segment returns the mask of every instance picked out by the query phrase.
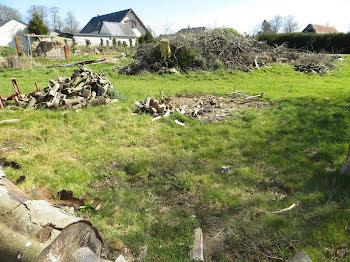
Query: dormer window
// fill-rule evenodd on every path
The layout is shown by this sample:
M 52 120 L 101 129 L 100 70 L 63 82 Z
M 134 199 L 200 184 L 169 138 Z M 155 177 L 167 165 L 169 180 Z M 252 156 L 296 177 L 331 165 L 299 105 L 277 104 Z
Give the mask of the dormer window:
M 134 28 L 132 29 L 136 28 L 136 21 L 133 20 L 129 20 L 128 23 L 130 28 Z

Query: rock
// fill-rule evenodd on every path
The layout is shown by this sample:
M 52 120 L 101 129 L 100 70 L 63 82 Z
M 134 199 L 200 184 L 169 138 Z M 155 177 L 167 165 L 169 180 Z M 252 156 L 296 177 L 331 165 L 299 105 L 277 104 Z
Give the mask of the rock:
M 232 173 L 233 169 L 232 171 L 232 166 L 228 165 L 229 166 L 222 166 L 221 169 L 221 173 L 223 174 L 228 173 Z
M 123 255 L 119 255 L 117 259 L 116 258 L 115 262 L 128 262 L 124 256 Z
M 302 251 L 300 252 L 295 256 L 291 259 L 287 261 L 289 262 L 312 262 L 311 258 L 308 255 L 305 251 Z
M 190 258 L 191 260 L 204 261 L 204 257 L 203 253 L 204 249 L 203 244 L 203 237 L 202 230 L 201 228 L 197 228 L 196 230 L 195 228 L 195 238 L 192 250 L 190 252 Z

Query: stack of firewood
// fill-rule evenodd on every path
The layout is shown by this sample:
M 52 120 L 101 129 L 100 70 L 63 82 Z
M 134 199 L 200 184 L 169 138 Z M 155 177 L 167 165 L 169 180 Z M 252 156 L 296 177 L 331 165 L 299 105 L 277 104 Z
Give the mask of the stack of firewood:
M 77 110 L 86 107 L 111 103 L 116 101 L 115 99 L 111 99 L 109 95 L 111 89 L 113 89 L 113 86 L 102 71 L 98 74 L 93 73 L 92 71 L 81 66 L 79 70 L 75 70 L 72 76 L 68 78 L 66 77 L 60 77 L 55 81 L 50 79 L 50 84 L 42 90 L 26 96 L 23 96 L 16 101 L 18 107 L 29 109 L 33 108 L 54 109 L 70 109 Z
M 175 107 L 172 103 L 170 99 L 166 98 L 161 100 L 159 100 L 155 98 L 147 98 L 145 101 L 135 102 L 136 109 L 136 113 L 147 113 L 152 115 L 156 117 L 157 116 L 161 116 L 163 115 L 172 113 L 175 109 Z

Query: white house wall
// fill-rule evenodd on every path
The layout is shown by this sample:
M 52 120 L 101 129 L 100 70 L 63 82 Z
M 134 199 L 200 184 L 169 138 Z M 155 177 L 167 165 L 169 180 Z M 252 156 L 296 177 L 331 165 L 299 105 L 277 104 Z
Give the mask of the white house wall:
M 128 20 L 132 20 L 136 21 L 136 28 L 133 29 L 133 30 L 138 38 L 139 37 L 146 34 L 146 29 L 142 24 L 140 20 L 132 13 L 134 12 L 129 12 L 126 17 L 122 20 L 122 23 L 126 23 L 124 22 Z
M 29 32 L 27 26 L 14 20 L 11 20 L 0 28 L 0 46 L 8 46 L 16 48 L 15 36 L 20 36 L 24 52 L 28 52 L 29 48 L 28 47 L 28 41 L 24 34 L 28 34 Z
M 74 35 L 73 37 L 75 40 L 77 44 L 77 46 L 86 46 L 86 40 L 90 40 L 92 48 L 93 47 L 99 47 L 101 42 L 101 39 L 103 39 L 104 45 L 105 47 L 108 39 L 109 43 L 109 47 L 113 45 L 113 38 L 109 36 L 76 36 Z M 124 37 L 113 37 L 116 38 L 117 43 L 119 41 L 121 41 L 122 44 L 125 41 L 128 46 L 130 45 L 129 39 Z M 132 45 L 135 46 L 136 44 L 136 39 L 132 39 Z

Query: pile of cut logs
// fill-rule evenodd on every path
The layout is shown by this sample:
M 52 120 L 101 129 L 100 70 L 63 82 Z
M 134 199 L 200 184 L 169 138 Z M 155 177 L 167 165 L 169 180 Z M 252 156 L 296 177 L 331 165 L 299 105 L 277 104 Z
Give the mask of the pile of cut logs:
M 296 65 L 294 66 L 294 70 L 297 71 L 304 73 L 314 73 L 320 75 L 330 72 L 327 66 L 319 64 L 320 65 L 307 64 L 309 65 Z
M 145 101 L 135 102 L 136 109 L 136 113 L 148 113 L 156 117 L 159 116 L 168 115 L 166 116 L 170 115 L 170 113 L 174 112 L 176 108 L 175 107 L 171 102 L 171 100 L 167 98 L 160 100 L 159 100 L 155 98 L 147 98 Z
M 34 108 L 55 109 L 70 109 L 77 110 L 86 107 L 111 103 L 118 101 L 109 98 L 108 91 L 114 87 L 102 71 L 98 74 L 95 74 L 90 70 L 80 66 L 79 70 L 75 70 L 72 76 L 68 78 L 64 77 L 60 77 L 55 81 L 50 79 L 50 84 L 42 90 L 22 97 L 16 101 L 18 107 L 29 109 Z

